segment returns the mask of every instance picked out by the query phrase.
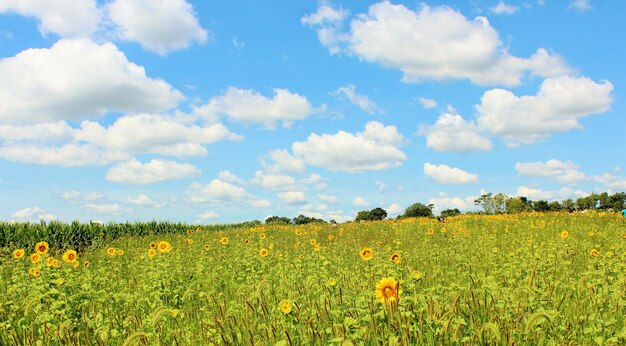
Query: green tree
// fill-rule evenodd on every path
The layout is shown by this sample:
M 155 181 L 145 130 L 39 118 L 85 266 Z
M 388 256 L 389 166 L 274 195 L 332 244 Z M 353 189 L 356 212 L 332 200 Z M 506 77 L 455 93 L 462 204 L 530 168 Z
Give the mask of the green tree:
M 305 216 L 301 214 L 300 215 L 292 219 L 291 222 L 293 224 L 299 225 L 311 223 L 326 223 L 324 220 Z
M 532 211 L 532 203 L 525 197 L 514 197 L 506 199 L 505 206 L 506 212 L 510 214 L 526 212 Z
M 538 200 L 540 201 L 534 201 L 532 204 L 533 210 L 539 212 L 544 212 L 549 210 L 549 204 L 547 201 L 543 200 Z
M 406 208 L 404 214 L 401 215 L 402 218 L 411 217 L 432 217 L 434 216 L 432 212 L 433 205 L 432 204 L 428 205 L 425 205 L 421 203 L 415 203 Z
M 447 209 L 442 211 L 441 213 L 441 217 L 445 217 L 444 218 L 456 216 L 461 214 L 460 210 L 457 208 L 453 208 L 455 209 Z
M 369 212 L 371 220 L 384 220 L 387 216 L 387 212 L 383 209 L 379 207 L 378 207 L 374 209 L 373 209 Z
M 503 193 L 499 193 L 495 195 L 491 193 L 481 195 L 473 204 L 481 206 L 486 214 L 498 214 L 506 212 L 506 201 L 509 197 Z

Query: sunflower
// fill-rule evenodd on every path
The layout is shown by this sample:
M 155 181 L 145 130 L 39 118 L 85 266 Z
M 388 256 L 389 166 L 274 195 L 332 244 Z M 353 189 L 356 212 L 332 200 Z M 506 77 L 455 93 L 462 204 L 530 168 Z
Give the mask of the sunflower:
M 567 239 L 569 236 L 569 232 L 567 231 L 564 231 L 560 232 L 560 237 L 563 239 Z
M 107 251 L 106 249 L 108 255 L 111 256 L 115 256 L 117 252 L 115 248 L 111 247 L 109 247 L 108 249 L 107 247 Z
M 301 229 L 297 229 L 295 232 L 295 233 L 297 236 L 301 236 L 302 235 L 302 231 Z
M 434 229 L 429 229 L 427 232 L 428 235 L 433 235 L 434 233 Z
M 264 233 L 260 233 L 259 235 L 259 239 L 263 240 L 264 239 L 266 238 L 266 234 Z
M 393 277 L 387 277 L 382 279 L 377 283 L 376 288 L 375 294 L 377 299 L 381 299 L 379 300 L 383 303 L 398 301 L 399 297 L 399 283 Z
M 209 244 L 205 244 L 203 248 L 204 248 L 204 251 L 208 251 L 210 250 L 210 246 Z
M 292 301 L 287 299 L 283 299 L 279 304 L 280 311 L 284 314 L 286 315 L 291 313 L 293 308 L 293 303 Z
M 189 230 L 186 230 L 187 235 L 190 235 L 194 233 L 195 232 L 191 229 L 187 229 Z
M 421 280 L 423 276 L 423 274 L 419 271 L 413 271 L 411 274 L 412 278 L 415 280 Z
M 398 264 L 400 262 L 401 258 L 400 254 L 396 253 L 393 253 L 390 258 L 393 263 Z
M 223 237 L 220 239 L 220 243 L 223 245 L 227 245 L 229 243 L 229 239 L 227 237 Z
M 52 257 L 48 257 L 45 262 L 46 266 L 53 266 L 55 261 L 56 261 L 56 259 Z
M 598 250 L 594 248 L 594 250 L 593 248 L 590 252 L 590 255 L 593 257 L 597 257 L 599 255 L 599 251 Z
M 33 267 L 34 268 L 30 268 L 29 271 L 28 271 L 31 276 L 36 278 L 40 276 L 41 274 L 41 272 L 39 268 Z
M 202 232 L 200 231 L 202 230 L 201 227 L 198 226 L 195 230 L 196 233 Z
M 118 256 L 122 256 L 124 254 L 124 250 L 120 249 L 117 249 L 117 254 Z
M 269 250 L 265 248 L 263 248 L 259 250 L 259 254 L 261 257 L 265 257 L 269 254 Z
M 359 255 L 363 260 L 367 261 L 372 259 L 373 257 L 373 251 L 372 249 L 368 247 L 365 247 L 360 250 Z
M 38 242 L 35 246 L 35 252 L 39 253 L 40 254 L 44 254 L 48 252 L 49 248 L 49 246 L 47 242 L 41 241 L 43 242 Z
M 91 265 L 89 261 L 85 261 L 84 263 L 83 261 L 83 267 L 87 268 L 91 266 L 89 265 Z
M 159 252 L 170 252 L 171 250 L 171 245 L 169 242 L 165 241 L 161 241 L 157 243 Z
M 148 250 L 148 256 L 150 257 L 154 257 L 156 254 L 156 250 L 152 248 Z
M 317 244 L 313 247 L 314 249 L 314 251 L 320 251 L 321 249 L 320 245 L 318 244 Z
M 328 240 L 333 240 L 334 239 L 334 235 L 330 234 L 328 236 Z
M 318 242 L 314 239 L 311 239 L 310 241 L 310 245 L 315 246 L 317 243 Z
M 52 267 L 56 268 L 60 268 L 61 266 L 61 264 L 59 260 L 54 259 L 53 264 L 52 262 Z
M 38 263 L 41 259 L 41 255 L 38 253 L 34 253 L 30 255 L 30 260 L 32 264 Z
M 251 240 L 248 238 L 247 237 L 244 241 L 245 244 L 250 244 Z
M 158 248 L 157 247 L 157 243 L 155 242 L 150 242 L 149 244 L 149 248 L 154 249 Z
M 16 249 L 13 253 L 13 258 L 18 259 L 22 258 L 25 254 L 25 250 L 23 249 Z
M 67 263 L 71 263 L 77 260 L 77 254 L 75 250 L 67 250 L 62 256 L 63 261 Z
M 74 268 L 77 268 L 79 266 L 79 262 L 76 260 L 70 263 L 72 264 Z

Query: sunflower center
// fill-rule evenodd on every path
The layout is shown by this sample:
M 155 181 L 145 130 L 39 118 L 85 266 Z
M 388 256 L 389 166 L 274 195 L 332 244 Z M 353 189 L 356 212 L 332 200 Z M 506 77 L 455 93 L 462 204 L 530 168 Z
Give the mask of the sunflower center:
M 395 294 L 395 290 L 393 287 L 387 286 L 385 288 L 384 286 L 383 293 L 384 297 L 387 298 L 393 297 Z

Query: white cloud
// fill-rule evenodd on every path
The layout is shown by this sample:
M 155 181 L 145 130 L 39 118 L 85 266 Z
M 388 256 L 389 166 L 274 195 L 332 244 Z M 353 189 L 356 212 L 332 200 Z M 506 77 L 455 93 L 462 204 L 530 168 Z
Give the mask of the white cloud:
M 462 184 L 477 183 L 479 175 L 477 174 L 472 174 L 458 168 L 450 167 L 446 165 L 435 165 L 428 163 L 424 163 L 423 167 L 425 175 L 430 178 L 441 184 Z
M 153 208 L 163 208 L 165 205 L 162 203 L 157 202 L 151 199 L 151 198 L 144 194 L 138 194 L 140 195 L 129 197 L 127 198 L 127 202 L 134 205 Z
M 478 113 L 477 122 L 480 129 L 485 130 L 503 139 L 507 145 L 512 146 L 535 143 L 546 138 L 553 132 L 562 132 L 582 127 L 577 120 L 591 114 L 604 112 L 608 111 L 613 100 L 611 94 L 613 86 L 608 80 L 597 83 L 585 77 L 562 76 L 544 79 L 536 96 L 517 96 L 508 90 L 500 89 L 494 89 L 486 91 L 481 98 L 481 104 L 474 106 Z
M 363 111 L 369 114 L 377 114 L 384 113 L 382 109 L 365 95 L 357 94 L 356 91 L 356 87 L 351 84 L 339 87 L 336 91 L 335 90 L 332 94 L 341 98 L 345 98 L 351 103 L 359 107 Z
M 282 149 L 283 150 L 274 150 L 270 151 L 269 156 L 275 163 L 267 166 L 267 171 L 271 173 L 278 173 L 283 171 L 290 172 L 299 173 L 304 172 L 306 168 L 306 164 L 304 160 L 297 158 L 292 155 L 286 150 Z
M 74 138 L 74 129 L 69 126 L 66 122 L 62 121 L 57 122 L 43 123 L 22 126 L 6 125 L 0 124 L 0 142 L 7 142 L 26 141 L 47 143 L 54 142 L 62 142 L 70 140 Z
M 615 175 L 608 172 L 598 176 L 593 176 L 593 180 L 602 184 L 609 190 L 608 192 L 612 193 L 618 191 L 626 191 L 626 178 Z
M 249 201 L 248 202 L 249 206 L 250 206 L 257 209 L 267 209 L 271 207 L 272 205 L 270 201 L 263 199 L 253 199 Z
M 18 210 L 13 213 L 9 217 L 11 221 L 18 222 L 31 222 L 46 221 L 46 222 L 55 220 L 57 218 L 52 214 L 47 212 L 43 209 L 38 207 L 31 208 L 26 208 Z
M 244 181 L 229 171 L 227 170 L 221 170 L 218 175 L 218 179 L 227 182 L 239 184 L 243 184 L 245 182 Z
M 219 218 L 219 214 L 215 213 L 217 212 L 210 211 L 208 211 L 204 213 L 198 215 L 198 218 L 203 219 L 210 219 Z
M 360 197 L 355 197 L 352 202 L 352 203 L 354 206 L 363 207 L 367 207 L 369 206 L 369 202 L 367 202 L 364 198 Z
M 430 109 L 435 108 L 438 104 L 436 100 L 428 98 L 422 97 L 418 97 L 418 99 L 417 99 L 421 106 L 425 109 Z
M 201 27 L 196 16 L 192 5 L 183 0 L 114 0 L 107 5 L 109 17 L 118 27 L 119 37 L 125 40 L 139 42 L 144 49 L 163 55 L 171 51 L 189 47 L 194 42 L 205 43 L 209 36 L 206 30 Z
M 247 192 L 241 187 L 233 185 L 219 179 L 214 179 L 209 183 L 205 185 L 197 183 L 193 183 L 185 193 L 185 198 L 188 202 L 195 203 L 218 203 L 245 200 L 248 196 Z
M 66 200 L 74 202 L 79 202 L 84 203 L 96 201 L 104 198 L 104 194 L 97 192 L 86 192 L 86 193 L 74 190 L 70 191 L 67 191 L 62 194 L 61 197 Z
M 265 173 L 259 170 L 255 172 L 255 176 L 252 182 L 257 184 L 266 189 L 278 191 L 290 190 L 297 189 L 301 188 L 297 182 L 296 179 L 291 176 L 286 175 L 270 174 Z
M 405 209 L 401 207 L 398 203 L 393 203 L 387 207 L 386 210 L 389 216 L 394 215 L 394 216 L 399 215 L 403 213 Z
M 207 152 L 203 145 L 225 140 L 240 140 L 242 137 L 232 133 L 224 126 L 216 123 L 203 127 L 190 123 L 186 123 L 186 119 L 181 119 L 169 116 L 146 114 L 138 114 L 120 117 L 107 128 L 94 121 L 82 121 L 81 128 L 76 135 L 78 139 L 97 144 L 102 147 L 111 150 L 129 153 L 150 153 L 175 156 L 205 156 Z
M 167 180 L 178 179 L 182 179 L 195 176 L 200 174 L 200 170 L 196 167 L 190 164 L 185 164 L 159 159 L 154 159 L 147 163 L 143 164 L 135 159 L 120 163 L 112 167 L 106 175 L 106 180 L 114 182 L 132 184 L 147 184 L 159 182 Z
M 559 190 L 555 191 L 543 190 L 535 188 L 524 186 L 519 186 L 517 189 L 517 196 L 526 197 L 531 200 L 561 201 L 570 198 L 575 199 L 581 197 L 587 196 L 589 194 L 579 190 L 575 190 L 568 188 L 563 188 Z
M 580 12 L 582 12 L 593 9 L 593 8 L 590 3 L 590 0 L 572 0 L 568 6 L 570 9 L 574 9 Z
M 329 204 L 334 205 L 339 203 L 339 199 L 336 196 L 332 195 L 318 194 L 317 196 L 320 200 Z
M 552 159 L 545 162 L 538 162 L 516 163 L 515 168 L 517 172 L 520 176 L 539 176 L 555 180 L 562 184 L 574 184 L 586 180 L 587 176 L 583 173 L 579 171 L 580 167 L 572 162 L 564 162 L 554 159 Z
M 25 50 L 13 57 L 0 59 L 0 121 L 6 123 L 24 123 L 53 122 L 61 120 L 77 120 L 100 116 L 110 111 L 134 112 L 159 111 L 173 108 L 184 96 L 164 81 L 147 77 L 144 68 L 129 62 L 124 54 L 111 43 L 98 44 L 85 39 L 70 40 L 64 39 L 55 43 L 51 48 L 31 49 Z
M 397 167 L 408 158 L 397 146 L 405 142 L 404 136 L 397 132 L 396 126 L 385 126 L 380 123 L 372 121 L 367 123 L 365 131 L 355 135 L 344 131 L 340 131 L 333 135 L 326 134 L 320 135 L 312 133 L 305 142 L 294 142 L 291 147 L 295 155 L 301 157 L 310 165 L 324 167 L 332 171 L 353 172 L 362 172 L 374 170 L 382 170 Z
M 240 122 L 247 124 L 257 124 L 269 129 L 275 128 L 277 122 L 282 122 L 283 127 L 290 127 L 293 121 L 301 120 L 312 114 L 314 110 L 307 98 L 296 93 L 292 93 L 288 90 L 284 89 L 274 89 L 274 97 L 270 99 L 251 89 L 241 89 L 229 87 L 224 95 L 218 96 L 213 98 L 205 105 L 195 109 L 195 113 L 211 121 L 222 115 L 227 116 L 230 120 Z
M 353 220 L 355 218 L 344 214 L 344 210 L 326 210 L 321 212 L 319 211 L 307 210 L 306 208 L 302 208 L 297 214 L 301 214 L 305 216 L 325 220 L 334 220 L 337 222 L 341 223 Z
M 477 198 L 473 196 L 469 196 L 464 198 L 458 197 L 453 197 L 449 196 L 445 193 L 440 193 L 439 197 L 431 198 L 428 200 L 428 204 L 433 204 L 433 212 L 437 214 L 444 210 L 449 209 L 458 209 L 463 212 L 477 209 L 473 202 Z
M 100 214 L 118 214 L 127 213 L 131 211 L 131 209 L 121 207 L 119 204 L 104 204 L 88 203 L 83 205 L 83 208 L 88 212 L 92 212 Z
M 422 126 L 419 130 L 419 134 L 426 136 L 427 142 L 427 147 L 439 152 L 459 152 L 482 151 L 489 151 L 492 147 L 491 141 L 480 133 L 476 124 L 472 121 L 467 121 L 457 114 L 447 112 L 441 114 L 434 125 L 430 126 Z
M 126 154 L 118 152 L 107 152 L 93 145 L 89 144 L 84 145 L 71 143 L 58 146 L 47 146 L 39 144 L 21 143 L 0 146 L 0 157 L 12 161 L 37 164 L 56 165 L 69 167 L 74 166 L 99 166 L 107 164 L 114 161 L 124 160 L 130 158 Z
M 323 12 L 333 13 L 327 4 L 322 4 L 316 14 L 305 17 L 318 19 L 302 19 L 303 23 L 316 27 L 321 44 L 328 47 L 331 53 L 346 52 L 366 61 L 378 63 L 384 66 L 399 69 L 404 73 L 403 82 L 420 82 L 426 80 L 448 80 L 467 79 L 477 85 L 498 85 L 513 86 L 521 84 L 521 79 L 527 72 L 544 77 L 564 74 L 569 70 L 562 58 L 548 53 L 545 49 L 540 48 L 529 58 L 521 58 L 510 55 L 499 38 L 498 32 L 492 27 L 484 16 L 470 20 L 457 11 L 448 6 L 432 7 L 423 4 L 417 11 L 413 11 L 401 4 L 395 5 L 386 0 L 370 6 L 367 14 L 361 14 L 354 17 L 350 24 L 350 32 L 344 33 L 340 32 L 341 24 L 347 13 L 331 16 L 317 15 Z M 326 22 L 320 18 L 329 18 Z
M 87 37 L 97 30 L 102 16 L 102 11 L 98 8 L 95 0 L 56 0 L 52 1 L 46 0 L 2 0 L 0 3 L 0 13 L 7 12 L 13 12 L 24 16 L 35 17 L 38 21 L 38 29 L 44 35 L 49 33 L 53 33 L 65 38 Z
M 321 1 L 317 12 L 305 16 L 301 18 L 302 24 L 316 27 L 316 31 L 320 42 L 324 47 L 328 48 L 331 54 L 337 54 L 341 52 L 342 48 L 341 49 L 342 42 L 347 39 L 346 35 L 341 32 L 344 19 L 348 16 L 349 12 L 346 10 L 333 8 L 328 1 Z
M 497 5 L 491 8 L 490 9 L 491 12 L 495 14 L 509 14 L 507 15 L 513 14 L 518 11 L 518 7 L 507 4 L 503 1 L 501 0 Z
M 375 184 L 377 186 L 378 190 L 378 192 L 384 192 L 386 188 L 386 184 L 384 182 L 380 181 L 376 181 Z
M 279 192 L 278 196 L 282 203 L 289 205 L 293 205 L 304 204 L 306 203 L 306 199 L 304 193 L 300 191 L 287 191 L 285 192 Z

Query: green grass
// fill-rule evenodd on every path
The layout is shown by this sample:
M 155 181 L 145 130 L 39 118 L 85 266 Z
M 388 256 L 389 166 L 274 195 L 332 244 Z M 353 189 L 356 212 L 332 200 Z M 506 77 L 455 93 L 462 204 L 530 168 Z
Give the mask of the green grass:
M 340 225 L 334 229 L 330 225 L 229 227 L 214 231 L 205 229 L 189 234 L 180 230 L 110 237 L 79 252 L 79 267 L 62 262 L 59 269 L 29 262 L 30 246 L 22 259 L 11 258 L 16 247 L 5 247 L 0 258 L 0 344 L 31 345 L 91 344 L 96 345 L 246 345 L 359 344 L 368 345 L 457 344 L 461 345 L 618 344 L 626 343 L 626 220 L 614 214 L 540 214 L 454 217 L 444 224 L 427 218 Z M 387 276 L 397 279 L 401 292 L 397 304 L 383 304 L 375 298 L 376 283 Z M 149 243 L 167 240 L 172 246 L 171 251 L 148 256 Z M 59 259 L 68 245 L 52 246 L 47 255 Z M 359 257 L 361 248 L 372 247 L 375 256 L 367 262 Z M 123 255 L 108 256 L 108 248 L 123 249 Z M 39 266 L 42 276 L 32 277 L 28 270 Z M 397 265 L 390 260 L 394 252 L 402 257 Z M 288 314 L 281 311 L 280 302 L 292 307 Z M 268 249 L 268 256 L 260 256 L 260 249 Z M 598 250 L 598 256 L 591 256 L 592 249 Z M 228 245 L 219 243 L 226 236 Z M 315 239 L 319 252 L 310 242 Z

